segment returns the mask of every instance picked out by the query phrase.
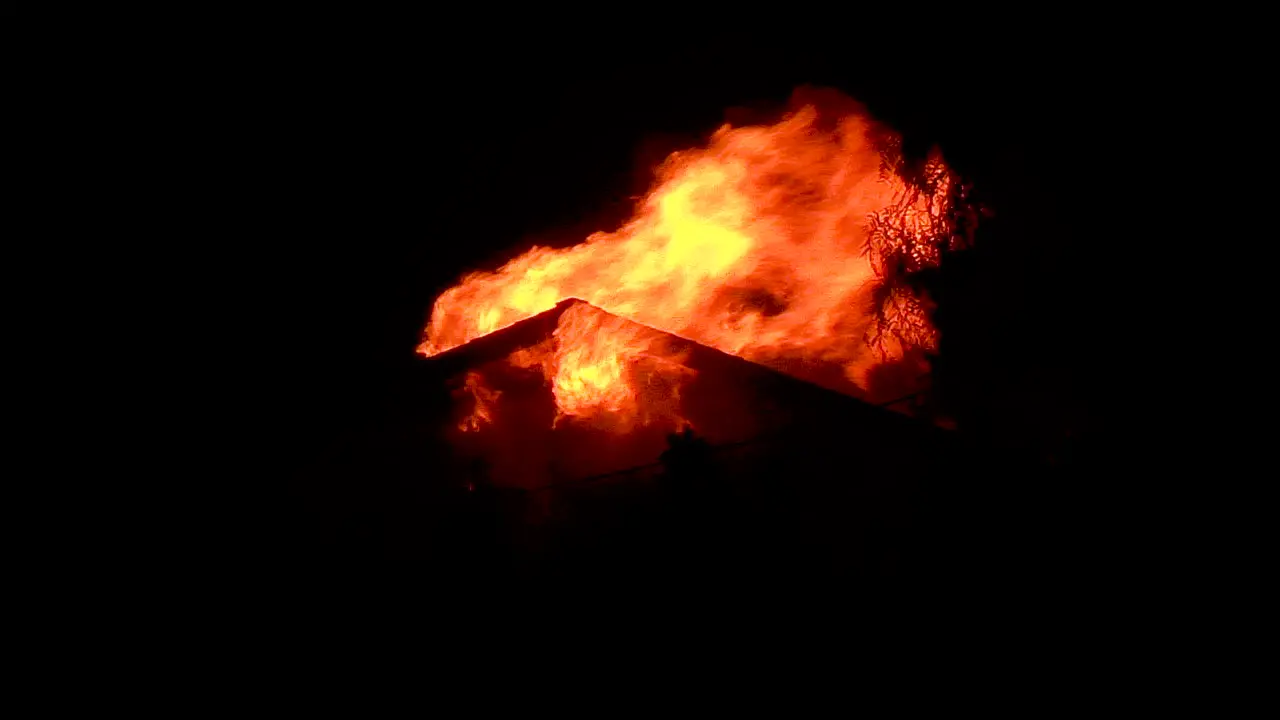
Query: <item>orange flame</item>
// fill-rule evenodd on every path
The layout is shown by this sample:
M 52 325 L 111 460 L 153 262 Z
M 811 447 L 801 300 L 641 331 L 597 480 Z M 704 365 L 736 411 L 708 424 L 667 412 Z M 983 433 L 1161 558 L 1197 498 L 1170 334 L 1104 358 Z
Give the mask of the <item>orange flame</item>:
M 464 432 L 473 432 L 478 431 L 485 425 L 493 423 L 494 408 L 501 393 L 486 386 L 481 373 L 470 371 L 465 374 L 464 384 L 458 394 L 470 395 L 473 404 L 471 413 L 457 424 L 458 429 Z
M 507 361 L 517 367 L 540 367 L 550 384 L 558 410 L 557 422 L 564 418 L 576 418 L 603 423 L 614 429 L 625 429 L 661 418 L 682 422 L 678 412 L 678 382 L 693 372 L 682 365 L 685 356 L 669 346 L 667 337 L 652 329 L 603 312 L 589 305 L 577 304 L 567 309 L 559 319 L 557 328 L 548 342 L 514 352 Z
M 919 298 L 884 284 L 897 267 L 913 270 L 939 263 L 939 244 L 949 240 L 956 227 L 950 218 L 953 176 L 936 154 L 919 176 L 907 181 L 894 137 L 845 100 L 834 120 L 808 104 L 773 126 L 720 127 L 706 148 L 672 154 L 658 169 L 658 180 L 631 220 L 615 232 L 597 232 L 578 245 L 562 249 L 535 247 L 495 271 L 469 274 L 437 299 L 419 352 L 429 357 L 548 309 L 564 298 L 577 297 L 609 312 L 830 386 L 833 373 L 846 392 L 859 392 L 871 367 L 917 348 L 932 349 L 937 335 Z M 592 407 L 618 412 L 632 407 L 620 353 L 638 350 L 632 338 L 611 336 L 618 328 L 599 325 L 587 330 L 582 317 L 563 317 L 550 377 L 562 415 L 577 415 Z

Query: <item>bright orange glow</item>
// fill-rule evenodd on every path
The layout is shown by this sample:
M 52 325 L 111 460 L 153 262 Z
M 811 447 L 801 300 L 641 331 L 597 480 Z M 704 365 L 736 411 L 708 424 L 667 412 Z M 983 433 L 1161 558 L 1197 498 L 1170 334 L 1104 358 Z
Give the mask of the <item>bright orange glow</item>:
M 560 419 L 571 417 L 590 421 L 616 429 L 625 429 L 660 418 L 680 422 L 676 400 L 679 380 L 693 372 L 682 365 L 683 355 L 670 347 L 667 336 L 647 327 L 604 312 L 585 304 L 570 306 L 560 317 L 557 328 L 548 342 L 514 352 L 507 361 L 518 367 L 540 367 L 551 386 Z
M 578 297 L 606 311 L 829 386 L 855 394 L 866 387 L 867 372 L 878 363 L 903 357 L 909 350 L 933 348 L 937 337 L 921 299 L 901 287 L 886 287 L 886 277 L 938 264 L 941 248 L 956 231 L 951 212 L 953 177 L 937 155 L 909 182 L 894 137 L 848 100 L 838 97 L 831 113 L 829 98 L 804 106 L 773 126 L 720 127 L 706 148 L 672 154 L 658 169 L 656 183 L 629 222 L 614 232 L 597 232 L 578 245 L 562 249 L 534 247 L 497 270 L 470 274 L 437 298 L 419 353 L 434 355 L 548 309 L 566 297 Z M 562 319 L 552 360 L 543 360 L 562 416 L 580 416 L 592 408 L 634 416 L 634 388 L 627 386 L 624 354 L 644 351 L 642 341 L 615 335 L 620 327 L 569 313 Z
M 464 432 L 474 432 L 493 422 L 493 414 L 495 405 L 501 393 L 486 386 L 480 372 L 468 371 L 465 376 L 464 384 L 459 393 L 467 395 L 472 399 L 472 412 L 458 423 L 458 429 Z

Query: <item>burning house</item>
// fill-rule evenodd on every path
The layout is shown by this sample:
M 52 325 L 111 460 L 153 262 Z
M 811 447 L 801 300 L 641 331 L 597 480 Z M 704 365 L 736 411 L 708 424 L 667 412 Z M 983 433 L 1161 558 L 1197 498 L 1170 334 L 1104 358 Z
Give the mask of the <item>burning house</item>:
M 734 449 L 737 455 L 751 455 L 749 448 L 779 441 L 820 444 L 827 437 L 846 453 L 858 442 L 881 447 L 906 443 L 920 446 L 921 452 L 903 452 L 907 464 L 932 455 L 924 450 L 947 445 L 950 433 L 934 426 L 812 384 L 700 344 L 605 312 L 581 300 L 567 299 L 547 311 L 427 360 L 431 383 L 448 388 L 454 400 L 445 430 L 463 468 L 484 468 L 484 482 L 535 491 L 656 464 L 675 439 L 692 434 L 714 448 Z
M 705 148 L 670 155 L 629 223 L 565 248 L 534 247 L 494 271 L 471 273 L 438 296 L 418 351 L 425 357 L 417 383 L 426 400 L 419 425 L 441 444 L 429 470 L 433 485 L 458 494 L 432 498 L 433 509 L 487 506 L 488 548 L 527 571 L 578 573 L 771 572 L 914 570 L 948 561 L 958 546 L 944 538 L 961 523 L 981 522 L 955 500 L 955 479 L 978 465 L 953 432 L 879 405 L 922 388 L 937 341 L 928 298 L 911 280 L 969 241 L 974 222 L 961 185 L 937 153 L 917 164 L 902 158 L 897 138 L 845 97 L 809 92 L 778 124 L 719 128 Z M 421 514 L 404 525 L 428 524 Z
M 952 435 L 933 425 L 876 406 L 922 388 L 937 341 L 928 298 L 911 279 L 970 241 L 975 217 L 962 185 L 936 152 L 918 163 L 902 157 L 898 136 L 869 117 L 860 106 L 839 94 L 808 90 L 797 94 L 794 110 L 775 124 L 719 128 L 704 148 L 674 153 L 658 168 L 656 182 L 625 225 L 565 248 L 534 247 L 496 270 L 469 274 L 437 298 L 419 351 L 453 398 L 446 431 L 460 485 L 515 488 L 536 497 L 542 515 L 598 528 L 577 546 L 619 557 L 618 546 L 600 540 L 599 527 L 622 527 L 638 506 L 680 506 L 699 492 L 698 537 L 764 538 L 770 553 L 799 542 L 809 549 L 783 555 L 813 557 L 814 548 L 827 548 L 836 567 L 884 562 L 920 534 L 926 506 L 938 498 L 940 470 L 955 474 L 965 453 Z M 732 532 L 712 517 L 748 524 L 751 532 Z M 674 541 L 683 557 L 697 542 Z M 672 523 L 650 518 L 649 529 Z
M 519 460 L 496 474 L 526 488 L 543 483 L 544 448 L 565 445 L 553 454 L 562 474 L 587 475 L 653 460 L 667 434 L 690 426 L 716 444 L 737 443 L 789 426 L 808 411 L 771 405 L 782 395 L 817 397 L 811 384 L 876 405 L 923 389 L 938 338 L 930 317 L 931 301 L 914 280 L 919 272 L 939 266 L 945 253 L 967 245 L 976 222 L 964 188 L 937 152 L 915 163 L 901 156 L 899 136 L 869 117 L 862 107 L 838 93 L 808 89 L 796 93 L 793 110 L 775 124 L 719 127 L 705 147 L 671 154 L 656 171 L 656 182 L 624 225 L 563 248 L 534 247 L 495 270 L 468 274 L 437 297 L 418 352 L 441 365 L 470 365 L 454 379 L 455 392 L 465 410 L 456 422 L 457 445 L 481 453 L 485 442 L 504 441 Z M 750 390 L 764 382 L 760 365 L 801 381 L 778 393 Z M 522 402 L 540 392 L 551 397 L 550 404 Z M 867 405 L 843 403 L 856 417 Z M 844 399 L 811 401 L 823 407 Z M 544 427 L 560 431 L 544 438 Z
M 425 363 L 426 384 L 450 390 L 452 410 L 438 421 L 453 448 L 450 481 L 457 488 L 518 500 L 504 522 L 537 528 L 541 538 L 556 538 L 552 564 L 569 562 L 579 572 L 634 572 L 636 562 L 653 563 L 664 557 L 663 570 L 685 566 L 705 552 L 715 552 L 721 571 L 737 572 L 744 561 L 757 570 L 766 555 L 790 572 L 802 572 L 814 562 L 826 570 L 891 569 L 895 563 L 918 563 L 904 553 L 938 550 L 940 546 L 910 550 L 946 525 L 929 510 L 956 490 L 945 485 L 972 457 L 953 433 L 920 420 L 843 395 L 691 341 L 609 314 L 575 298 L 542 313 L 432 358 Z

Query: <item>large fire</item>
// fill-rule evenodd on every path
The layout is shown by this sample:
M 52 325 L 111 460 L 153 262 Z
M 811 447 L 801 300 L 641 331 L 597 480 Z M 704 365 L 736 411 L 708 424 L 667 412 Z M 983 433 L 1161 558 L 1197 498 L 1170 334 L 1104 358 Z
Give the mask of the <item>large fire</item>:
M 908 272 L 938 265 L 942 249 L 956 242 L 962 227 L 953 204 L 960 188 L 936 152 L 921 168 L 910 168 L 898 153 L 898 139 L 848 99 L 819 96 L 771 126 L 719 127 L 705 148 L 674 153 L 656 170 L 657 180 L 630 221 L 614 232 L 598 232 L 563 250 L 536 246 L 495 271 L 471 273 L 437 299 L 419 352 L 430 357 L 546 310 L 573 296 L 611 313 L 852 394 L 866 394 L 869 371 L 882 363 L 915 362 L 928 369 L 922 352 L 934 349 L 938 336 L 927 314 L 927 300 L 899 281 Z M 610 415 L 634 420 L 640 416 L 633 364 L 663 356 L 650 350 L 651 338 L 635 337 L 635 325 L 570 311 L 563 315 L 551 342 L 513 355 L 512 364 L 543 368 L 562 416 Z

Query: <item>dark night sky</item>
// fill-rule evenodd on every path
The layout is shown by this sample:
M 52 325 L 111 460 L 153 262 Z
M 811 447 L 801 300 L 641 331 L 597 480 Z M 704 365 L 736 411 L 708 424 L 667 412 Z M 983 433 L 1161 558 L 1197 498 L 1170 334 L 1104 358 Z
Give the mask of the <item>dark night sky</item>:
M 868 39 L 788 29 L 712 33 L 632 30 L 474 33 L 441 29 L 430 39 L 409 30 L 423 24 L 330 19 L 275 23 L 227 43 L 195 72 L 211 158 L 232 247 L 263 294 L 234 292 L 230 300 L 255 318 L 252 345 L 272 435 L 308 445 L 397 411 L 396 382 L 414 363 L 413 348 L 433 299 L 465 270 L 495 266 L 532 239 L 569 243 L 628 216 L 632 197 L 647 186 L 646 167 L 667 151 L 695 144 L 720 123 L 729 107 L 779 107 L 798 84 L 830 85 L 844 90 L 905 135 L 909 150 L 921 153 L 935 143 L 996 211 L 972 256 L 956 263 L 949 306 L 956 328 L 946 337 L 969 400 L 987 404 L 980 414 L 1003 413 L 1011 397 L 1046 397 L 1033 412 L 1054 415 L 1065 396 L 1078 414 L 1088 409 L 1092 351 L 1082 338 L 1101 302 L 1079 289 L 1087 273 L 1095 284 L 1109 282 L 1093 258 L 1102 239 L 1078 194 L 1106 162 L 1131 79 L 1100 62 L 1105 37 L 1082 50 L 1077 37 L 1011 39 L 961 26 L 914 26 L 899 19 Z

